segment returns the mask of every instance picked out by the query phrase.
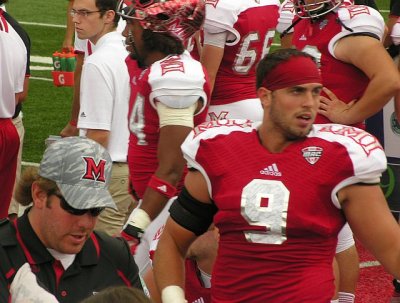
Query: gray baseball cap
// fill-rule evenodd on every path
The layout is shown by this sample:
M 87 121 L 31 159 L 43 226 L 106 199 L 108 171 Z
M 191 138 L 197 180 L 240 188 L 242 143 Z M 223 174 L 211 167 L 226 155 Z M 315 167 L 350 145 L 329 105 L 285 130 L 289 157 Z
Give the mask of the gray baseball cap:
M 77 209 L 85 209 L 101 207 L 117 208 L 108 190 L 111 179 L 112 161 L 109 154 L 105 148 L 96 142 L 90 139 L 82 137 L 67 137 L 56 141 L 48 146 L 44 153 L 39 169 L 39 175 L 55 182 L 59 188 L 63 196 L 70 206 Z

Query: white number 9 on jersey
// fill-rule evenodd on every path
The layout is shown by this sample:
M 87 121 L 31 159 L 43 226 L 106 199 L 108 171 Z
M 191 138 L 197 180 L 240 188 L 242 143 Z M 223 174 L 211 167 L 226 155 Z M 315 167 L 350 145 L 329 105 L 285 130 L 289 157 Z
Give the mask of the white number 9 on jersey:
M 288 203 L 290 194 L 288 190 L 281 181 L 271 180 L 254 179 L 243 188 L 241 203 L 241 213 L 245 220 L 251 225 L 265 227 L 265 231 L 244 231 L 247 241 L 254 243 L 269 244 L 281 244 L 286 241 L 286 232 Z

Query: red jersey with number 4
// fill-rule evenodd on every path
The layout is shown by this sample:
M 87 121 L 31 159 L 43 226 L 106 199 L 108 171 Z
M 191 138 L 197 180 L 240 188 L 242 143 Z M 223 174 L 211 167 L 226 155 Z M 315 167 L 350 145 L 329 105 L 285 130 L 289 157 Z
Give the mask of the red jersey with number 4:
M 261 145 L 257 131 L 259 124 L 243 120 L 222 120 L 201 124 L 191 133 L 181 147 L 189 166 L 198 169 L 208 182 L 210 194 L 218 209 L 213 221 L 220 231 L 219 249 L 212 275 L 212 302 L 280 303 L 285 302 L 304 302 L 323 303 L 330 302 L 334 292 L 332 265 L 338 233 L 345 222 L 336 194 L 340 189 L 355 183 L 378 183 L 382 172 L 386 169 L 386 157 L 377 139 L 360 129 L 336 124 L 315 125 L 307 138 L 291 144 L 281 153 L 271 153 Z
M 259 0 L 261 1 L 247 0 L 235 1 L 229 0 L 206 0 L 206 19 L 204 25 L 204 30 L 213 33 L 224 31 L 230 31 L 229 41 L 227 41 L 224 50 L 224 54 L 217 74 L 211 100 L 212 105 L 230 104 L 236 101 L 254 98 L 257 98 L 255 86 L 255 69 L 257 64 L 269 51 L 274 36 L 278 18 L 278 12 L 280 4 L 278 0 Z
M 361 5 L 344 5 L 337 10 L 329 14 L 322 18 L 312 21 L 308 19 L 301 20 L 294 28 L 294 32 L 292 42 L 297 49 L 302 50 L 312 55 L 318 60 L 323 81 L 323 85 L 332 91 L 341 100 L 347 103 L 361 98 L 369 82 L 369 79 L 366 74 L 353 65 L 336 59 L 334 55 L 334 48 L 337 41 L 346 36 L 358 34 L 368 35 L 377 39 L 382 38 L 384 31 L 384 21 L 381 15 L 377 11 L 370 7 Z M 316 119 L 315 123 L 332 123 L 325 117 L 319 114 Z M 355 124 L 356 127 L 364 128 L 364 122 Z
M 188 107 L 195 103 L 199 98 L 203 98 L 203 107 L 194 115 L 194 125 L 197 125 L 204 121 L 206 117 L 209 99 L 209 87 L 204 69 L 200 63 L 192 58 L 186 50 L 182 55 L 171 55 L 161 60 L 154 63 L 131 81 L 136 83 L 130 85 L 132 87 L 129 111 L 129 123 L 130 135 L 128 153 L 128 161 L 130 176 L 133 187 L 140 198 L 142 197 L 147 186 L 149 180 L 158 167 L 157 150 L 159 134 L 159 119 L 156 107 L 156 102 L 162 102 L 169 107 L 176 108 L 183 108 Z M 181 96 L 189 96 L 191 101 L 182 100 Z M 166 102 L 162 101 L 166 95 L 169 101 Z M 198 96 L 198 98 L 193 98 L 193 96 Z

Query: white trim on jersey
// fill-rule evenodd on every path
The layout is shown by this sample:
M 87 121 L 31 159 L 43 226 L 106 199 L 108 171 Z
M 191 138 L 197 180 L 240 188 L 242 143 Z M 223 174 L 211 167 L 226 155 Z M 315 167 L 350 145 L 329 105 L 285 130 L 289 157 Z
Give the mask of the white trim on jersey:
M 203 68 L 201 64 L 190 56 L 189 52 L 185 51 L 175 62 L 177 64 L 168 64 L 162 65 L 174 56 L 169 56 L 152 64 L 150 68 L 148 79 L 149 84 L 151 87 L 151 92 L 149 96 L 149 100 L 153 107 L 156 108 L 155 103 L 156 99 L 171 108 L 186 108 L 197 102 L 199 98 L 203 98 L 203 109 L 196 114 L 202 111 L 207 104 L 208 100 L 204 87 L 206 80 Z
M 370 33 L 378 37 L 382 41 L 385 30 L 385 24 L 384 20 L 382 16 L 379 12 L 372 8 L 367 6 L 361 5 L 355 5 L 349 6 L 340 7 L 337 12 L 339 18 L 343 24 L 347 27 L 352 29 L 353 31 L 349 31 L 345 28 L 331 39 L 328 45 L 328 49 L 331 55 L 336 58 L 334 54 L 334 50 L 337 43 L 341 38 L 358 33 Z

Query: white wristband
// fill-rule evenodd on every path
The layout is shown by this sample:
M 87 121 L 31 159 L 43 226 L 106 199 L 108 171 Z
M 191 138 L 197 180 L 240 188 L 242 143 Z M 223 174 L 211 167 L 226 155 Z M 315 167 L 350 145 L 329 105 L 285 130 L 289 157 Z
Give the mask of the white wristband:
M 151 222 L 151 220 L 149 216 L 145 211 L 138 207 L 139 208 L 134 209 L 132 213 L 130 215 L 128 220 L 124 227 L 124 228 L 129 224 L 145 230 L 147 227 Z
M 176 285 L 171 285 L 164 288 L 161 293 L 162 303 L 187 303 L 187 301 L 185 298 L 184 294 L 184 290 L 180 287 Z

